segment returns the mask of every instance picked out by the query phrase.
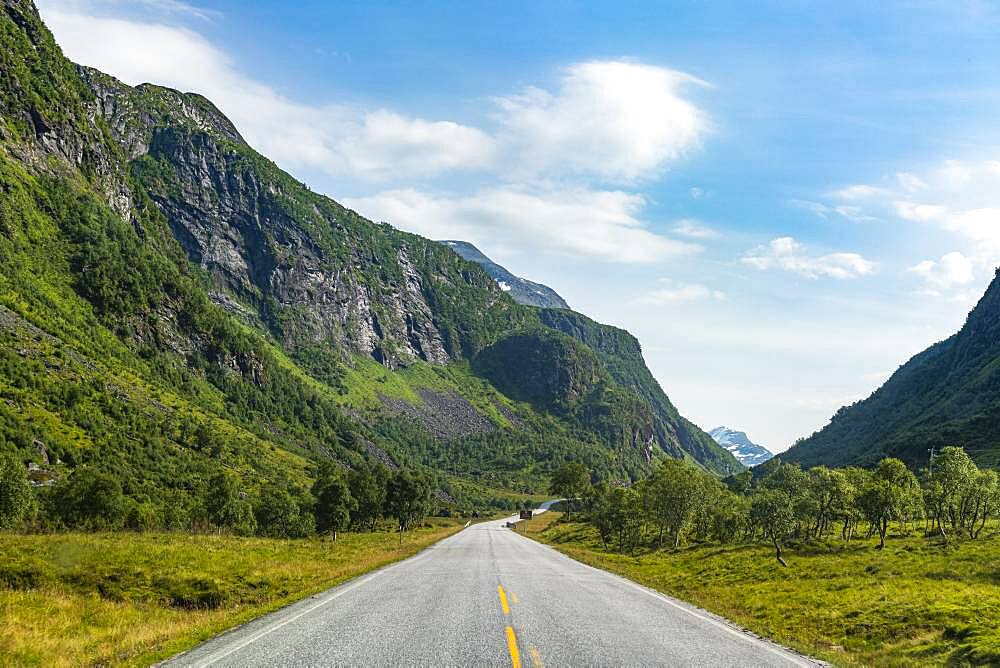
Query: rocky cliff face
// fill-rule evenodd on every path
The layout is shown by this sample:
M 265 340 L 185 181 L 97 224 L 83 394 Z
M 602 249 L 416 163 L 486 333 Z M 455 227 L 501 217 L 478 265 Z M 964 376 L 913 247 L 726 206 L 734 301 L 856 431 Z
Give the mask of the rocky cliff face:
M 132 88 L 94 70 L 81 70 L 95 97 L 95 112 L 103 116 L 133 167 L 133 174 L 162 212 L 190 260 L 206 271 L 213 281 L 212 299 L 232 312 L 267 325 L 283 344 L 294 350 L 319 345 L 369 355 L 393 369 L 415 358 L 440 365 L 462 356 L 474 341 L 461 340 L 461 333 L 437 317 L 431 305 L 440 295 L 439 285 L 488 291 L 486 311 L 516 311 L 498 287 L 470 266 L 459 266 L 439 252 L 428 253 L 428 241 L 368 222 L 326 198 L 318 197 L 251 150 L 230 122 L 202 97 L 148 85 Z

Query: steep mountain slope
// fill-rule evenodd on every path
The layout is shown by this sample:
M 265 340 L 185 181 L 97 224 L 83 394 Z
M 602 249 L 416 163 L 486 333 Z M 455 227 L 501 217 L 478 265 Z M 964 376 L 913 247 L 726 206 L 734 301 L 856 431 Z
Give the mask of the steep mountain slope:
M 913 465 L 927 465 L 929 449 L 952 445 L 962 445 L 980 465 L 1000 466 L 1000 276 L 999 272 L 958 333 L 918 354 L 897 370 L 888 381 L 868 398 L 838 410 L 828 425 L 781 455 L 782 460 L 814 465 L 872 464 L 887 456 L 898 457 Z
M 732 430 L 724 426 L 720 426 L 709 431 L 709 435 L 720 445 L 735 456 L 744 466 L 751 467 L 764 463 L 775 456 L 765 448 L 752 442 L 745 432 Z
M 515 303 L 484 270 L 440 244 L 372 222 L 313 192 L 251 149 L 228 120 L 206 98 L 149 85 L 131 88 L 100 72 L 75 66 L 64 58 L 29 1 L 5 0 L 0 13 L 0 431 L 0 446 L 40 465 L 39 480 L 62 476 L 82 464 L 117 470 L 127 478 L 128 497 L 156 508 L 164 526 L 193 521 L 194 497 L 212 475 L 224 469 L 239 475 L 251 495 L 260 485 L 279 481 L 305 497 L 316 462 L 331 459 L 347 467 L 375 458 L 387 465 L 429 466 L 445 499 L 489 501 L 489 488 L 533 489 L 561 462 L 576 458 L 606 477 L 635 478 L 648 467 L 651 452 L 693 457 L 721 474 L 728 468 L 664 430 L 651 445 L 624 437 L 634 426 L 609 422 L 643 415 L 642 401 L 610 367 L 607 357 L 582 346 L 597 368 L 569 366 L 563 372 L 587 393 L 568 410 L 557 409 L 555 395 L 539 402 L 507 396 L 480 374 L 480 358 L 514 334 L 544 330 L 538 310 Z
M 483 267 L 492 278 L 496 280 L 500 287 L 509 294 L 517 303 L 544 308 L 557 308 L 566 309 L 570 308 L 563 298 L 550 287 L 516 276 L 502 266 L 494 262 L 471 243 L 454 240 L 445 240 L 441 242 L 465 259 L 478 264 Z
M 707 434 L 695 425 L 681 416 L 645 364 L 638 340 L 627 331 L 598 323 L 587 317 L 569 310 L 545 309 L 539 312 L 540 321 L 546 326 L 559 331 L 581 342 L 597 353 L 612 378 L 623 387 L 631 389 L 649 404 L 653 419 L 654 440 L 670 455 L 677 458 L 691 457 L 710 470 L 725 475 L 744 469 L 732 454 L 722 448 Z

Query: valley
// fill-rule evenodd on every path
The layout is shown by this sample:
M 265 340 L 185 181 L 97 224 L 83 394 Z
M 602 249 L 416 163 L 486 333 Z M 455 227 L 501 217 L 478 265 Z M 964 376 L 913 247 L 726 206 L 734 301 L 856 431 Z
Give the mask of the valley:
M 717 91 L 697 76 L 628 60 L 580 62 L 562 69 L 558 85 L 487 99 L 496 108 L 482 128 L 362 108 L 360 96 L 313 109 L 243 75 L 198 30 L 226 32 L 225 12 L 178 3 L 93 4 L 109 16 L 76 16 L 82 7 L 0 0 L 0 665 L 532 665 L 992 665 L 1000 662 L 1000 598 L 1000 269 L 980 296 L 975 277 L 994 256 L 958 254 L 907 265 L 716 226 L 710 216 L 727 208 L 749 222 L 770 219 L 757 205 L 840 223 L 882 224 L 879 197 L 902 219 L 988 237 L 994 208 L 960 211 L 915 201 L 934 187 L 910 172 L 816 196 L 823 203 L 735 188 L 733 174 L 675 184 L 662 202 L 643 190 L 693 153 L 710 127 L 726 142 L 738 135 L 680 95 L 686 85 Z M 62 45 L 49 28 L 93 20 L 112 38 L 136 23 L 114 11 L 146 16 L 141 33 L 180 40 L 206 67 L 220 97 L 107 73 L 65 55 L 82 47 L 79 29 Z M 900 302 L 879 316 L 863 279 L 897 269 L 896 298 L 971 309 L 959 330 L 880 375 L 886 351 L 919 350 L 944 323 Z M 811 414 L 844 403 L 810 436 L 784 439 Z M 296 40 L 296 47 L 347 69 L 351 59 Z M 257 118 L 232 101 L 252 98 L 282 111 Z M 973 182 L 974 170 L 949 163 L 948 182 Z M 842 330 L 829 319 L 861 312 L 872 319 Z M 849 390 L 889 377 L 865 399 L 843 399 Z M 736 425 L 704 430 L 691 415 Z M 530 279 L 540 262 L 561 263 L 558 270 Z M 391 70 L 420 59 L 402 51 Z M 518 243 L 534 262 L 517 267 Z

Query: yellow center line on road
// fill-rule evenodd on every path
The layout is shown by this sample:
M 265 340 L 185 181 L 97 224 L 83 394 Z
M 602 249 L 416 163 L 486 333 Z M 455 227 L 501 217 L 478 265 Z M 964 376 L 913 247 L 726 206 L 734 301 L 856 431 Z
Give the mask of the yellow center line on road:
M 511 656 L 512 668 L 521 668 L 522 665 L 517 644 L 517 640 L 513 629 L 509 624 L 506 628 L 506 633 L 509 651 Z
M 500 599 L 503 613 L 505 615 L 509 615 L 510 611 L 506 595 L 504 589 L 502 585 L 498 585 L 497 589 L 499 594 Z

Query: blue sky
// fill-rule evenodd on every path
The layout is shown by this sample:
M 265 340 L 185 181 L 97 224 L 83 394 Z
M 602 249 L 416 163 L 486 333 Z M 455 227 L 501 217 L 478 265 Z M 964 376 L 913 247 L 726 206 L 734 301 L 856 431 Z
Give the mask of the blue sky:
M 43 0 L 39 9 L 70 57 L 135 83 L 149 81 L 205 94 L 236 122 L 250 143 L 305 182 L 366 215 L 434 238 L 466 238 L 514 272 L 551 285 L 579 311 L 637 334 L 652 370 L 682 412 L 706 429 L 722 424 L 746 430 L 755 441 L 779 451 L 821 426 L 840 405 L 865 397 L 912 354 L 956 331 L 992 276 L 1000 254 L 1000 129 L 1000 20 L 997 7 L 984 3 L 621 3 L 314 3 Z

